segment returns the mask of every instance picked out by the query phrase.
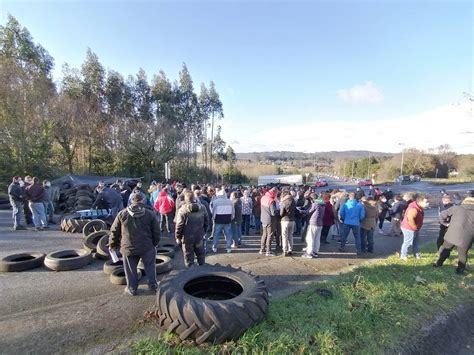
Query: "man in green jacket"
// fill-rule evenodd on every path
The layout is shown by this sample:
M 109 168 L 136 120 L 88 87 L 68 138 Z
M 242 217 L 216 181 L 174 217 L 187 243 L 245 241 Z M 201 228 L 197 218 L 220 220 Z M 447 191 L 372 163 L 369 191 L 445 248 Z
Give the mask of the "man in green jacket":
M 156 251 L 155 247 L 158 246 L 160 239 L 160 229 L 159 222 L 155 214 L 144 202 L 143 194 L 139 193 L 135 193 L 130 196 L 131 201 L 131 205 L 119 212 L 111 228 L 111 235 L 109 241 L 109 247 L 112 249 L 120 249 L 123 258 L 123 262 L 127 284 L 124 293 L 134 296 L 137 294 L 138 284 L 137 267 L 141 257 L 144 264 L 145 272 L 148 279 L 148 288 L 152 291 L 156 291 L 157 287 L 156 274 Z

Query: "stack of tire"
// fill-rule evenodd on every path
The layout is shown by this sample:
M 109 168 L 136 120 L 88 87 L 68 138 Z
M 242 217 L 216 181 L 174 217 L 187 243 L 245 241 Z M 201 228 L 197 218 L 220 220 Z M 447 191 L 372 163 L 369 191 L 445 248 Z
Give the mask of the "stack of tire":
M 65 213 L 69 211 L 76 211 L 90 209 L 94 201 L 95 197 L 93 190 L 91 189 L 89 185 L 84 185 L 72 186 L 69 182 L 65 182 L 60 186 L 59 195 L 57 206 L 57 210 L 62 213 Z
M 62 232 L 63 231 L 69 233 L 80 233 L 82 232 L 84 227 L 90 220 L 78 218 L 80 217 L 73 215 L 69 216 L 65 216 L 61 221 L 60 227 Z

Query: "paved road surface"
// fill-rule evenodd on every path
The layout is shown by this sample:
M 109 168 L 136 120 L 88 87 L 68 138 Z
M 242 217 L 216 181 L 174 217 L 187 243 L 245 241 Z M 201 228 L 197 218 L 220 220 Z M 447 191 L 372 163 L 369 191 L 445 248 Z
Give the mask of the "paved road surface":
M 82 269 L 65 272 L 52 272 L 44 268 L 18 273 L 0 273 L 0 353 L 5 354 L 32 353 L 38 354 L 55 353 L 103 352 L 113 350 L 114 345 L 138 330 L 145 311 L 154 306 L 154 296 L 142 291 L 138 297 L 129 297 L 122 294 L 123 286 L 112 285 L 102 270 L 103 261 L 94 260 L 92 264 Z M 297 291 L 313 281 L 332 277 L 368 259 L 356 257 L 353 245 L 348 247 L 349 253 L 338 253 L 336 241 L 322 247 L 321 258 L 310 260 L 302 258 L 299 251 L 294 257 L 265 257 L 258 254 L 260 235 L 244 236 L 244 245 L 230 254 L 220 253 L 208 256 L 207 262 L 214 263 L 230 264 L 261 275 L 265 281 L 273 297 L 282 297 Z M 10 227 L 10 211 L 0 211 L 0 257 L 26 251 L 40 251 L 46 253 L 61 249 L 82 248 L 82 237 L 78 234 L 69 234 L 54 230 L 47 232 L 11 232 Z M 374 258 L 382 258 L 399 250 L 401 239 L 376 235 Z M 426 222 L 421 234 L 423 242 L 435 240 L 438 228 L 436 210 L 427 211 Z M 178 253 L 173 261 L 176 269 L 183 269 L 182 254 Z M 295 250 L 300 251 L 304 244 L 297 238 Z M 463 192 L 468 189 L 463 185 L 455 189 Z M 222 240 L 220 246 L 222 252 L 224 245 Z M 332 185 L 343 186 L 332 181 Z

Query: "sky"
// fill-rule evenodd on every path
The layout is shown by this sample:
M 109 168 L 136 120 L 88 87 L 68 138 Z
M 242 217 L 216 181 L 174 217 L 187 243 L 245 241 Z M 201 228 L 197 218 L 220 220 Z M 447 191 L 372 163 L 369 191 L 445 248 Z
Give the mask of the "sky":
M 457 153 L 474 153 L 474 132 L 473 103 L 465 94 L 473 94 L 473 3 L 469 1 L 382 0 L 350 1 L 116 1 L 67 0 L 42 1 L 0 0 L 0 23 L 5 24 L 8 13 L 15 16 L 21 24 L 29 29 L 35 41 L 43 45 L 55 59 L 55 78 L 60 79 L 63 63 L 79 69 L 89 46 L 97 55 L 104 67 L 128 76 L 143 68 L 150 79 L 162 68 L 171 80 L 176 79 L 183 63 L 189 68 L 197 94 L 202 82 L 214 81 L 223 103 L 224 117 L 220 122 L 223 139 L 238 152 L 281 150 L 308 152 L 355 150 L 369 150 L 383 152 L 399 152 L 405 148 L 429 149 L 448 143 Z

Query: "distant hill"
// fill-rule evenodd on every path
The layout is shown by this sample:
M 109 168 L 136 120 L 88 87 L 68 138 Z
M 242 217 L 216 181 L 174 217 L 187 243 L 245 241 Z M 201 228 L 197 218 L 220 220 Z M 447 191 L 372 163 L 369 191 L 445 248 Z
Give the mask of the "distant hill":
M 244 160 L 260 161 L 267 160 L 303 160 L 320 159 L 320 158 L 333 160 L 338 158 L 355 159 L 371 156 L 386 157 L 390 157 L 394 155 L 393 153 L 376 152 L 366 151 L 357 151 L 335 151 L 323 152 L 307 153 L 301 152 L 281 151 L 263 152 L 241 153 L 236 153 L 237 159 Z

